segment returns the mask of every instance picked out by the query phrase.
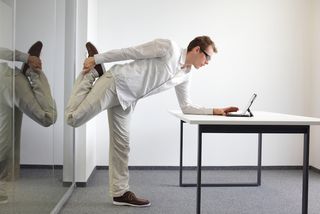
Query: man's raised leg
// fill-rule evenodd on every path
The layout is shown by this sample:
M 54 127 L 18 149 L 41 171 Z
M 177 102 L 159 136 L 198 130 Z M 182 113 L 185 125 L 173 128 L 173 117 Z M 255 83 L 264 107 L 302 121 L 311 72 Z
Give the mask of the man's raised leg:
M 74 127 L 77 127 L 83 124 L 105 109 L 111 106 L 117 105 L 118 101 L 117 96 L 115 90 L 115 85 L 114 80 L 112 76 L 109 72 L 105 73 L 102 65 L 96 65 L 95 68 L 86 74 L 80 74 L 76 80 L 75 84 L 72 91 L 65 113 L 66 120 L 68 124 Z M 90 43 L 86 44 L 89 56 L 93 56 L 93 55 L 98 53 L 95 47 Z M 96 77 L 99 77 L 97 81 L 95 83 Z

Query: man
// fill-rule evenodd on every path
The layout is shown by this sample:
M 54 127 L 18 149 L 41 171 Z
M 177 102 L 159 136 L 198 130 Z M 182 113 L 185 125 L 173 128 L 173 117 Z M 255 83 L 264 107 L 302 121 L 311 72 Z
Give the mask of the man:
M 113 204 L 118 205 L 126 205 L 139 207 L 150 206 L 149 200 L 137 198 L 129 189 L 128 155 L 129 151 L 129 127 L 130 117 L 134 107 L 139 99 L 155 94 L 174 87 L 181 110 L 186 114 L 209 114 L 224 115 L 230 112 L 237 111 L 238 107 L 216 108 L 206 108 L 192 104 L 189 97 L 189 85 L 190 73 L 192 66 L 197 69 L 209 63 L 214 54 L 217 50 L 212 40 L 207 36 L 199 36 L 190 42 L 187 49 L 182 49 L 174 42 L 170 40 L 158 39 L 138 46 L 110 51 L 100 54 L 91 43 L 87 43 L 87 47 L 89 56 L 85 61 L 83 71 L 77 79 L 70 99 L 66 111 L 66 119 L 69 125 L 76 127 L 82 125 L 103 110 L 108 109 L 110 137 L 109 172 L 109 183 L 110 193 L 113 198 Z M 118 64 L 111 67 L 109 71 L 105 72 L 101 64 L 108 62 L 122 61 L 124 60 L 134 60 L 125 64 Z M 95 78 L 98 78 L 94 84 Z
M 20 138 L 23 112 L 32 119 L 41 125 L 46 127 L 52 125 L 57 120 L 56 106 L 51 94 L 50 87 L 47 79 L 42 70 L 42 65 L 39 57 L 42 49 L 42 43 L 39 41 L 32 45 L 27 54 L 19 51 L 14 51 L 4 48 L 0 48 L 0 59 L 7 61 L 19 61 L 24 63 L 21 70 L 17 68 L 13 69 L 8 66 L 7 62 L 0 62 L 0 128 L 0 204 L 8 203 L 7 186 L 7 180 L 13 180 L 18 177 L 20 166 Z

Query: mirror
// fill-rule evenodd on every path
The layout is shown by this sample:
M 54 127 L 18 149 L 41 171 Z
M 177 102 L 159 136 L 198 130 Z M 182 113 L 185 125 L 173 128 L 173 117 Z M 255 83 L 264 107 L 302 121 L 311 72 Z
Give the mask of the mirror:
M 2 1 L 0 1 L 0 26 L 1 30 L 0 45 L 0 87 L 1 91 L 0 96 L 0 206 L 1 214 L 4 210 L 2 205 L 8 203 L 9 194 L 12 189 L 12 185 L 10 185 L 10 175 L 12 171 L 13 153 L 12 155 L 13 147 L 12 149 L 14 137 L 13 136 L 14 132 L 13 125 L 13 117 L 14 113 L 13 102 L 13 86 L 14 88 L 13 75 L 14 71 L 13 66 L 13 19 L 13 4 L 9 4 Z
M 0 27 L 1 31 L 0 44 L 0 85 L 1 89 L 0 104 L 0 213 L 49 213 L 54 209 L 73 182 L 73 150 L 69 148 L 73 147 L 72 130 L 66 130 L 63 115 L 65 104 L 64 100 L 67 95 L 64 90 L 65 82 L 65 64 L 64 60 L 65 52 L 64 40 L 65 36 L 65 1 L 53 0 L 0 0 Z M 65 137 L 67 131 L 70 137 Z M 67 165 L 67 171 L 63 166 Z

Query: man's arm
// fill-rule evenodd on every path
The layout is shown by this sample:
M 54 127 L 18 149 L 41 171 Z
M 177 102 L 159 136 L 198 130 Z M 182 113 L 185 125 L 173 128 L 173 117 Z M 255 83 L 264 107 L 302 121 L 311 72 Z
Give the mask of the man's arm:
M 42 68 L 41 62 L 40 58 L 39 58 L 35 56 L 31 56 L 28 54 L 17 50 L 16 49 L 14 53 L 12 50 L 5 48 L 0 47 L 0 59 L 6 60 L 9 61 L 17 61 L 26 63 L 32 68 L 37 71 L 40 71 Z
M 186 81 L 180 84 L 175 87 L 176 93 L 180 107 L 183 113 L 186 114 L 194 114 L 213 115 L 225 115 L 230 112 L 233 112 L 238 111 L 238 107 L 214 108 L 208 108 L 192 104 L 190 98 L 189 93 L 189 89 L 190 83 L 189 85 L 189 80 Z
M 168 53 L 172 45 L 170 40 L 161 39 L 157 39 L 150 42 L 140 45 L 132 47 L 112 50 L 104 53 L 94 55 L 94 57 L 89 57 L 85 60 L 84 65 L 84 72 L 88 72 L 97 64 L 120 61 L 129 60 L 135 60 L 152 58 L 163 57 Z
M 21 52 L 17 50 L 14 52 L 12 50 L 5 48 L 0 47 L 0 59 L 6 60 L 9 61 L 17 61 L 27 63 L 29 55 L 25 53 Z M 15 53 L 15 58 L 14 60 L 14 55 Z

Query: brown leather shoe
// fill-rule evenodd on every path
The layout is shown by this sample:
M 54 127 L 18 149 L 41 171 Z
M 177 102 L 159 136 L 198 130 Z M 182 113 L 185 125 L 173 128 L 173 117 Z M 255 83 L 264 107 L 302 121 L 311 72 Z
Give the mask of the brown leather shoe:
M 119 197 L 114 197 L 113 200 L 113 204 L 116 205 L 126 206 L 141 207 L 147 207 L 151 205 L 151 204 L 148 200 L 144 199 L 137 198 L 133 192 L 129 191 L 128 191 L 121 196 Z
M 87 42 L 86 44 L 87 52 L 88 50 L 88 55 L 89 57 L 93 57 L 96 54 L 98 54 L 98 52 L 96 48 L 91 42 Z M 97 71 L 99 75 L 99 77 L 103 75 L 103 70 L 101 65 L 99 63 L 98 65 L 94 65 L 96 66 L 94 67 Z
M 28 52 L 30 56 L 34 56 L 39 57 L 42 49 L 43 45 L 41 41 L 37 41 L 37 42 L 33 44 L 30 48 Z M 22 66 L 22 70 L 21 68 L 23 74 L 25 74 L 26 71 L 29 67 L 30 66 L 26 63 L 25 62 Z

